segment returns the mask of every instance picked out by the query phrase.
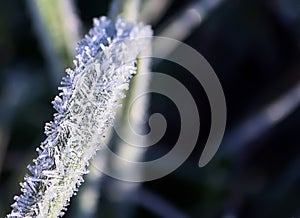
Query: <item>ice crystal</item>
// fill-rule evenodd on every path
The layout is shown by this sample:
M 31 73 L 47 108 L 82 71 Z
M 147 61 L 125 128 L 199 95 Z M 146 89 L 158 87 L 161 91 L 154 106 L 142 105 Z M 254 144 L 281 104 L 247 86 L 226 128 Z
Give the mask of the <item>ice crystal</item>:
M 120 106 L 119 100 L 125 97 L 124 90 L 129 88 L 129 80 L 136 71 L 135 63 L 139 53 L 150 45 L 150 38 L 142 38 L 152 36 L 151 27 L 140 24 L 129 23 L 120 18 L 114 22 L 105 17 L 94 19 L 94 26 L 79 44 L 76 50 L 77 54 L 73 70 L 67 69 L 67 76 L 62 79 L 59 95 L 54 98 L 53 105 L 57 112 L 54 116 L 54 120 L 45 125 L 46 138 L 37 149 L 38 157 L 27 167 L 30 173 L 26 174 L 22 183 L 20 183 L 22 195 L 14 197 L 15 202 L 12 206 L 12 211 L 7 217 L 55 217 L 62 216 L 72 196 L 76 193 L 78 188 L 83 181 L 83 175 L 88 173 L 87 167 L 95 152 L 101 148 L 101 137 L 105 136 L 106 129 L 112 125 L 115 115 L 115 109 Z

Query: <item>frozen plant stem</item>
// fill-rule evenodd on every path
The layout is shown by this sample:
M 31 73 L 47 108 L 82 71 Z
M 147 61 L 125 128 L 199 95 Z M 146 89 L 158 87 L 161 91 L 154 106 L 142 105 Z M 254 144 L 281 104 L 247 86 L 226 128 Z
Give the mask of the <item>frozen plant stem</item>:
M 124 92 L 129 86 L 129 80 L 136 71 L 136 60 L 140 52 L 150 46 L 150 38 L 142 38 L 152 36 L 151 27 L 126 22 L 118 17 L 115 22 L 104 17 L 94 20 L 94 27 L 79 44 L 76 50 L 75 70 L 67 69 L 68 74 L 62 81 L 61 93 L 53 101 L 54 108 L 58 111 L 54 115 L 54 120 L 46 124 L 45 129 L 46 139 L 37 150 L 39 155 L 28 168 L 30 173 L 25 175 L 21 188 L 22 194 L 14 198 L 16 202 L 12 205 L 13 210 L 7 217 L 55 217 L 62 216 L 72 196 L 77 192 L 78 188 L 83 181 L 83 175 L 88 173 L 87 169 L 90 160 L 101 147 L 101 140 L 105 135 L 107 129 L 112 125 L 116 114 L 115 110 L 120 106 L 119 100 L 125 97 Z

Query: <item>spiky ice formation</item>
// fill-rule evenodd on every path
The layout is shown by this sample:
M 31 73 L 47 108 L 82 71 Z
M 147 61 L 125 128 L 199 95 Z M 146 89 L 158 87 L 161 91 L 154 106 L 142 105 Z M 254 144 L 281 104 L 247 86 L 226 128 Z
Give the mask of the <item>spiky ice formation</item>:
M 138 54 L 144 49 L 148 49 L 150 45 L 151 27 L 140 24 L 129 23 L 120 18 L 114 22 L 105 17 L 94 19 L 94 26 L 79 44 L 76 50 L 77 54 L 74 69 L 67 69 L 67 76 L 62 79 L 60 93 L 52 102 L 57 112 L 54 116 L 54 120 L 45 125 L 45 133 L 47 137 L 37 150 L 38 156 L 28 168 L 30 173 L 26 174 L 21 185 L 21 195 L 13 197 L 16 202 L 12 205 L 12 211 L 7 217 L 55 217 L 62 216 L 71 198 L 76 192 L 83 180 L 83 175 L 87 173 L 87 167 L 91 158 L 101 147 L 101 138 L 105 136 L 106 129 L 112 125 L 115 115 L 115 109 L 120 106 L 119 100 L 125 97 L 124 92 L 129 86 L 129 80 L 136 71 L 135 65 Z

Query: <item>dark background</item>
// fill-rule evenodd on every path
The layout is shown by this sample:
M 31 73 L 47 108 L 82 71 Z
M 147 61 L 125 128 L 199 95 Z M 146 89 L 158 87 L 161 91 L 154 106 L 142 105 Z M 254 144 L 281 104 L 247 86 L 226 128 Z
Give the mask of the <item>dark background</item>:
M 109 186 L 117 181 L 105 176 L 101 185 L 102 190 L 96 217 L 158 217 L 161 210 L 171 217 L 177 217 L 172 213 L 183 214 L 188 217 L 300 217 L 300 149 L 299 145 L 300 113 L 300 64 L 299 60 L 300 36 L 300 1 L 294 0 L 226 0 L 206 15 L 202 23 L 183 41 L 196 49 L 208 60 L 218 76 L 223 87 L 227 103 L 227 126 L 223 142 L 217 154 L 209 164 L 203 168 L 198 168 L 197 164 L 209 132 L 210 117 L 208 101 L 203 89 L 188 72 L 173 63 L 165 62 L 154 66 L 154 71 L 164 72 L 180 80 L 191 92 L 199 108 L 201 120 L 201 130 L 197 146 L 188 160 L 178 170 L 163 178 L 142 184 L 140 191 L 134 194 L 145 200 L 140 201 L 133 195 L 122 201 L 117 203 L 110 197 Z M 14 197 L 19 191 L 19 184 L 25 173 L 25 166 L 36 156 L 35 149 L 44 138 L 43 127 L 45 122 L 51 120 L 54 112 L 50 103 L 57 92 L 51 84 L 47 66 L 47 61 L 33 27 L 32 20 L 26 1 L 12 0 L 0 0 L 0 163 L 0 217 L 9 212 Z M 163 96 L 151 94 L 150 113 L 160 112 L 166 117 L 168 124 L 166 135 L 147 154 L 146 158 L 156 157 L 170 149 L 176 140 L 180 129 L 179 113 L 174 104 Z M 79 0 L 75 1 L 84 32 L 92 25 L 92 18 L 107 14 L 110 1 Z M 153 26 L 154 32 L 159 33 L 166 23 L 193 1 L 175 0 L 170 3 L 166 12 Z M 72 201 L 66 217 L 75 217 L 76 202 L 80 192 Z M 271 118 L 269 112 L 276 102 L 279 119 Z M 125 204 L 131 210 L 122 210 Z

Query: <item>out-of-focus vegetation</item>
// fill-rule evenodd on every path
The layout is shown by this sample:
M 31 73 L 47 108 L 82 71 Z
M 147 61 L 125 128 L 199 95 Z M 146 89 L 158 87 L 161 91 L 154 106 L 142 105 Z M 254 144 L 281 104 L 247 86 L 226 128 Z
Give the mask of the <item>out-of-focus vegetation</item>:
M 201 119 L 201 131 L 197 146 L 192 155 L 181 167 L 171 174 L 159 180 L 144 183 L 133 194 L 122 196 L 115 187 L 123 183 L 105 176 L 101 184 L 93 184 L 101 194 L 96 207 L 95 217 L 156 217 L 163 214 L 173 217 L 183 215 L 190 217 L 300 217 L 300 172 L 300 141 L 298 132 L 300 127 L 300 67 L 299 63 L 300 33 L 300 2 L 296 0 L 225 0 L 219 2 L 215 9 L 208 11 L 201 22 L 185 19 L 186 25 L 178 25 L 167 33 L 177 37 L 184 36 L 182 40 L 196 49 L 211 63 L 221 82 L 226 96 L 228 111 L 228 125 L 222 145 L 214 159 L 205 168 L 198 168 L 197 163 L 209 132 L 210 122 L 209 105 L 203 89 L 188 72 L 176 65 L 168 62 L 161 62 L 154 66 L 154 71 L 158 71 L 174 76 L 189 89 L 198 105 Z M 66 24 L 62 20 L 68 17 L 69 11 L 65 9 L 66 17 L 62 16 L 65 8 L 52 10 L 59 1 L 42 1 L 51 6 L 45 6 L 43 16 L 37 16 L 31 8 L 32 1 L 2 0 L 0 4 L 0 204 L 0 217 L 11 211 L 9 205 L 13 203 L 13 197 L 19 189 L 18 185 L 25 173 L 25 166 L 36 156 L 35 149 L 44 138 L 43 131 L 44 123 L 52 119 L 53 110 L 50 103 L 57 92 L 58 80 L 64 72 L 63 67 L 70 64 L 70 52 L 66 38 L 55 38 L 51 31 L 63 32 Z M 167 1 L 150 0 L 141 2 L 145 6 L 140 17 L 152 22 L 155 34 L 163 34 L 188 8 L 194 7 L 199 14 L 202 1 L 181 0 Z M 158 112 L 164 114 L 168 122 L 168 128 L 165 136 L 146 153 L 146 160 L 160 156 L 170 150 L 177 138 L 181 126 L 177 108 L 166 98 L 153 93 L 150 104 L 150 113 Z M 68 1 L 76 9 L 73 15 L 77 17 L 79 29 L 70 36 L 81 34 L 91 26 L 92 18 L 107 15 L 110 1 L 78 1 Z M 79 217 L 78 206 L 83 188 L 72 201 L 66 217 Z M 184 35 L 181 30 L 187 27 L 192 27 Z M 55 21 L 56 16 L 62 26 L 56 26 Z M 87 194 L 87 203 L 94 193 Z M 43 35 L 51 36 L 46 40 Z M 157 11 L 155 8 L 165 7 Z

